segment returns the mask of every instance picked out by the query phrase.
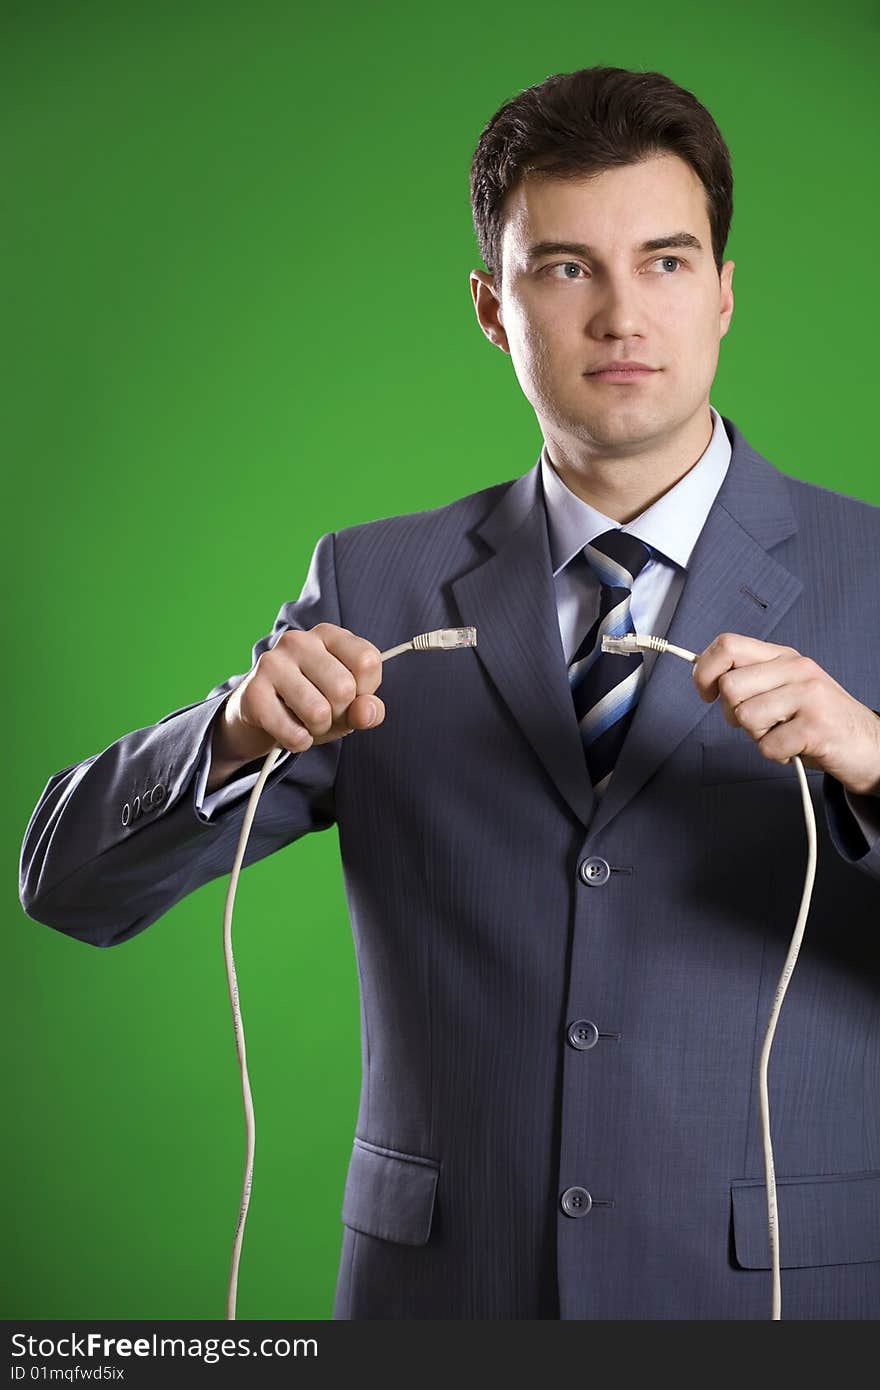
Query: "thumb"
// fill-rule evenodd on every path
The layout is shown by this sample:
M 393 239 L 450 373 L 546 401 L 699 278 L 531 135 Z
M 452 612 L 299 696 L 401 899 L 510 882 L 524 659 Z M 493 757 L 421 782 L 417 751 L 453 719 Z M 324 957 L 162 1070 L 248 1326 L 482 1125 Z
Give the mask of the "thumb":
M 384 721 L 385 713 L 385 704 L 376 694 L 357 696 L 350 704 L 347 711 L 347 719 L 351 729 L 358 730 L 376 727 Z

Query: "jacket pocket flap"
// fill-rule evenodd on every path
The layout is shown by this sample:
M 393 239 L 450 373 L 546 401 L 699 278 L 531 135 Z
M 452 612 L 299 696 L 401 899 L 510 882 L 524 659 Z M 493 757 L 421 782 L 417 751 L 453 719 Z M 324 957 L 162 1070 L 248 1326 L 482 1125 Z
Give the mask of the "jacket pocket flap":
M 776 1179 L 780 1268 L 855 1263 L 880 1260 L 880 1170 L 799 1178 Z M 731 1184 L 736 1259 L 743 1268 L 767 1269 L 771 1267 L 765 1182 L 750 1180 Z
M 343 1223 L 357 1230 L 386 1240 L 413 1245 L 425 1245 L 430 1232 L 440 1163 L 435 1160 L 373 1145 L 355 1137 L 345 1187 L 341 1217 Z

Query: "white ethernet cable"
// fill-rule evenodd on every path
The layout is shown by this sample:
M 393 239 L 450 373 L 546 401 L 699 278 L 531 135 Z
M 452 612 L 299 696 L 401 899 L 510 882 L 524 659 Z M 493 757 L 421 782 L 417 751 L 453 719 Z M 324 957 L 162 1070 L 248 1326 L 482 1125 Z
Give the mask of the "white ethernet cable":
M 236 1319 L 237 1280 L 243 1231 L 250 1198 L 255 1140 L 254 1114 L 247 1067 L 244 1034 L 238 999 L 238 988 L 231 939 L 232 912 L 239 874 L 257 805 L 268 776 L 284 749 L 276 744 L 269 750 L 249 798 L 229 883 L 224 914 L 224 953 L 241 1075 L 246 1124 L 246 1166 L 238 1222 L 234 1242 L 226 1307 L 226 1319 Z M 476 629 L 471 626 L 436 630 L 421 634 L 380 654 L 383 663 L 405 651 L 449 650 L 476 646 Z
M 781 1320 L 781 1292 L 776 1188 L 770 1126 L 767 1073 L 770 1051 L 783 999 L 799 953 L 812 893 L 816 867 L 817 841 L 815 816 L 801 757 L 795 755 L 787 761 L 793 761 L 800 784 L 807 833 L 808 861 L 800 908 L 786 959 L 779 979 L 760 1058 L 760 1111 L 764 1153 L 769 1237 L 772 1272 L 772 1303 L 771 1320 Z M 629 633 L 621 636 L 602 635 L 601 651 L 614 654 L 629 655 L 642 650 L 670 652 L 695 664 L 699 654 L 671 644 L 662 637 Z

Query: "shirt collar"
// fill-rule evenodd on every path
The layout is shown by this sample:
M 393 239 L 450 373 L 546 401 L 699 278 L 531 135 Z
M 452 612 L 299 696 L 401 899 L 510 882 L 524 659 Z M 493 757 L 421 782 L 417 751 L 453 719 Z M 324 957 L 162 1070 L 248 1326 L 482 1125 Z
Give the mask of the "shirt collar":
M 637 517 L 620 528 L 646 542 L 664 558 L 686 569 L 694 547 L 729 466 L 731 445 L 720 414 L 709 404 L 714 426 L 709 444 L 699 459 L 677 483 Z M 541 453 L 541 473 L 554 578 L 587 543 L 604 532 L 621 525 L 571 492 L 550 462 L 545 441 Z

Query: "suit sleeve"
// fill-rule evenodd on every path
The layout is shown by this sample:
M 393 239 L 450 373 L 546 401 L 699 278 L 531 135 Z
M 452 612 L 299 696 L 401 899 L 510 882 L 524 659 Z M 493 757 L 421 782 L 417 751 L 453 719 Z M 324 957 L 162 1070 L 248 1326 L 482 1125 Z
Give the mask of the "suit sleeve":
M 880 796 L 857 796 L 847 791 L 837 779 L 826 772 L 823 777 L 824 802 L 829 833 L 836 849 L 842 857 L 873 877 L 880 880 Z
M 251 774 L 241 769 L 222 786 L 207 795 L 205 791 L 211 770 L 211 740 L 206 735 L 204 751 L 196 772 L 194 804 L 196 810 L 209 820 L 220 807 L 227 805 L 248 794 L 257 780 L 261 762 Z M 279 756 L 276 767 L 290 758 L 291 754 L 289 750 L 284 750 Z
M 260 758 L 242 768 L 234 782 L 214 793 L 210 815 L 195 804 L 199 770 L 207 764 L 213 720 L 228 696 L 245 677 L 245 673 L 229 677 L 199 701 L 166 714 L 154 725 L 125 734 L 101 752 L 52 774 L 32 813 L 21 845 L 18 898 L 29 918 L 99 948 L 118 945 L 145 929 L 196 888 L 231 871 L 247 803 L 243 790 L 253 785 L 265 761 Z M 323 830 L 335 823 L 335 782 L 341 739 L 281 757 L 264 784 L 243 860 L 243 868 L 312 831 Z M 253 645 L 251 667 L 288 630 L 307 630 L 324 621 L 342 626 L 335 577 L 333 532 L 318 539 L 299 599 L 282 605 L 271 631 Z
M 858 824 L 868 849 L 872 848 L 880 836 L 880 796 L 860 795 L 851 792 L 847 789 L 844 794 L 846 803 Z

